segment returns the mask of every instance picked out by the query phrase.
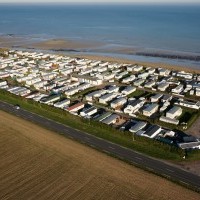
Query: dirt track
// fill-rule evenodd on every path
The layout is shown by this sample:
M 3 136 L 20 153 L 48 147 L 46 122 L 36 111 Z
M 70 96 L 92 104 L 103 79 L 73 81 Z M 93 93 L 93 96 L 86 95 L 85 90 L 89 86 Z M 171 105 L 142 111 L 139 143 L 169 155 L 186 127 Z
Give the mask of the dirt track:
M 146 200 L 150 199 L 159 200 L 167 200 L 171 199 L 182 200 L 196 200 L 200 199 L 200 195 L 161 178 L 143 171 L 120 161 L 98 152 L 90 148 L 72 141 L 50 131 L 44 129 L 38 126 L 0 111 L 0 199 L 12 199 L 16 200 L 31 199 L 62 199 L 116 199 L 124 199 Z

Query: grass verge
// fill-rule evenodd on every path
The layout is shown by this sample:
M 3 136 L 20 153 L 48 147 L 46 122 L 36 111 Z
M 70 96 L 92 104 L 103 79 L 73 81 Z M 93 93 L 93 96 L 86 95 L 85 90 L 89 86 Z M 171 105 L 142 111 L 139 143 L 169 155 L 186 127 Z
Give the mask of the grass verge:
M 169 160 L 181 160 L 182 156 L 184 152 L 180 149 L 176 147 L 164 144 L 160 142 L 151 139 L 135 136 L 135 141 L 132 140 L 132 135 L 128 132 L 121 132 L 111 127 L 98 122 L 86 120 L 77 116 L 75 116 L 67 112 L 57 108 L 43 104 L 14 95 L 11 94 L 6 91 L 2 90 L 0 92 L 0 100 L 12 104 L 18 104 L 24 109 L 31 112 L 38 114 L 42 116 L 61 123 L 66 125 L 80 130 L 115 143 L 134 150 L 141 152 L 153 157 Z M 188 153 L 188 158 L 190 155 Z

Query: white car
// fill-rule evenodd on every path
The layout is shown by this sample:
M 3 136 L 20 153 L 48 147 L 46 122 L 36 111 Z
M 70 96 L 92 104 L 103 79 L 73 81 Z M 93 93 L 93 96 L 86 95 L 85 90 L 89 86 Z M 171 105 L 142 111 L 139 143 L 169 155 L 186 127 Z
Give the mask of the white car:
M 20 109 L 20 106 L 19 105 L 15 105 L 14 108 L 18 110 Z

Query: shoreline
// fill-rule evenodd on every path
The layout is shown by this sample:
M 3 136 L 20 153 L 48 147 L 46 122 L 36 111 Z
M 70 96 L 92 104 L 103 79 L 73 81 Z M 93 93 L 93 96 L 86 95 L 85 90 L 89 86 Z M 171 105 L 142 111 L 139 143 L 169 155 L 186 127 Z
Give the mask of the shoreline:
M 28 40 L 27 38 L 11 36 L 0 36 L 0 48 L 5 48 L 18 50 L 31 51 L 40 51 L 50 53 L 60 54 L 69 56 L 74 57 L 87 58 L 95 60 L 99 60 L 106 61 L 122 63 L 134 64 L 138 64 L 147 66 L 152 67 L 161 67 L 171 69 L 179 70 L 183 70 L 187 72 L 196 73 L 200 73 L 200 55 L 196 53 L 183 53 L 182 55 L 177 52 L 177 54 L 170 53 L 169 51 L 164 51 L 152 50 L 152 52 L 147 49 L 146 51 L 138 48 L 130 47 L 126 47 L 122 45 L 114 45 L 91 41 L 59 39 L 49 39 L 41 41 L 37 40 Z M 191 65 L 195 62 L 195 66 Z M 178 61 L 178 64 L 175 63 Z
M 118 58 L 106 56 L 94 55 L 89 55 L 85 54 L 82 55 L 76 54 L 76 56 L 82 58 L 86 58 L 95 60 L 100 59 L 102 61 L 107 61 L 121 63 L 133 64 L 137 64 L 146 66 L 155 68 L 160 67 L 167 68 L 167 69 L 183 71 L 193 73 L 200 73 L 200 69 L 187 68 L 186 66 L 170 65 L 171 64 L 161 63 L 149 62 L 141 61 L 131 60 L 123 58 Z

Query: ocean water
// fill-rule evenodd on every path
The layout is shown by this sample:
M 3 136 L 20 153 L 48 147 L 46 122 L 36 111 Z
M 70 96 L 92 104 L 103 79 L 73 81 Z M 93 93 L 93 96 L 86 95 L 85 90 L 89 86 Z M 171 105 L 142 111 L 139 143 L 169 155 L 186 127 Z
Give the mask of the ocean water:
M 10 34 L 37 39 L 60 38 L 79 40 L 85 40 L 105 42 L 111 45 L 121 45 L 138 48 L 157 50 L 167 50 L 171 52 L 185 52 L 200 54 L 200 5 L 146 5 L 88 5 L 36 5 L 0 5 L 0 35 L 5 35 Z

